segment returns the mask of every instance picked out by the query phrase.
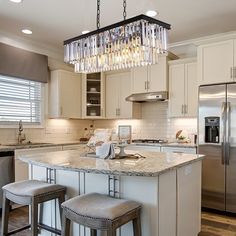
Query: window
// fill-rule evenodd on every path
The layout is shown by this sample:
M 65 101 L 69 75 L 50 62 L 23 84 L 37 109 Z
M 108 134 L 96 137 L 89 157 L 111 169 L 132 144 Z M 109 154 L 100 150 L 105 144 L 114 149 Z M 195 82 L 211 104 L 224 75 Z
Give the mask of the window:
M 42 120 L 42 109 L 43 111 L 42 92 L 43 87 L 42 83 L 10 77 L 0 75 L 0 124 L 13 124 L 18 123 L 20 119 L 27 124 L 40 125 Z

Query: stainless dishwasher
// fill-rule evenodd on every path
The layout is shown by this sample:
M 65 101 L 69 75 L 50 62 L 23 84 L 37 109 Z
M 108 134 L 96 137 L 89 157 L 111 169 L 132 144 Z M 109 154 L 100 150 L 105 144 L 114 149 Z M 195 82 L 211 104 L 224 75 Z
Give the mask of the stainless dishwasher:
M 5 185 L 9 183 L 14 182 L 14 151 L 0 151 L 0 211 L 2 207 L 2 187 Z

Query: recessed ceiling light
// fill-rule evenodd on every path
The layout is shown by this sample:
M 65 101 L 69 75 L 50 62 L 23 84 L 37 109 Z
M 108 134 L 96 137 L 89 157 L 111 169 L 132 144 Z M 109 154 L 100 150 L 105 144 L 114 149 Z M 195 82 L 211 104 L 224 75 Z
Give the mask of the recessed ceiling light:
M 31 33 L 32 35 L 32 31 L 28 29 L 24 29 L 23 28 L 22 33 L 30 35 Z
M 82 34 L 86 34 L 90 32 L 89 30 L 86 30 L 82 31 Z
M 16 3 L 20 3 L 24 0 L 9 0 L 12 2 Z
M 148 10 L 146 13 L 147 16 L 152 17 L 156 16 L 157 14 L 157 12 L 153 10 Z

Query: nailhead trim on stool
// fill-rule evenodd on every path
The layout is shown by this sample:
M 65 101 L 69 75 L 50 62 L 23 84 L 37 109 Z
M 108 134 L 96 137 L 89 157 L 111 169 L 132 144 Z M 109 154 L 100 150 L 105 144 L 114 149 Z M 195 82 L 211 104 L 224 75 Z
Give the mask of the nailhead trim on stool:
M 59 230 L 52 228 L 49 226 L 38 223 L 38 204 L 54 199 L 58 199 L 61 217 L 62 217 L 62 210 L 60 206 L 65 200 L 65 196 L 66 188 L 63 186 L 55 184 L 51 184 L 44 182 L 36 180 L 29 180 L 23 181 L 13 183 L 6 185 L 2 188 L 3 190 L 3 200 L 2 219 L 2 223 L 1 236 L 11 235 L 31 227 L 31 235 L 34 236 L 38 235 L 38 227 L 53 232 L 57 234 L 62 234 Z M 31 205 L 31 225 L 28 225 L 10 232 L 8 232 L 8 226 L 10 205 L 10 201 L 18 204 L 27 205 Z M 43 213 L 40 211 L 40 215 Z
M 116 229 L 129 222 L 129 221 L 133 221 L 133 226 L 134 236 L 141 236 L 141 223 L 140 218 L 141 204 L 134 201 L 113 198 L 106 195 L 95 193 L 91 193 L 75 197 L 67 201 L 62 204 L 63 211 L 62 224 L 62 236 L 68 236 L 70 231 L 70 225 L 71 221 L 75 222 L 91 229 L 91 236 L 97 236 L 97 230 L 106 231 L 108 236 L 116 236 Z

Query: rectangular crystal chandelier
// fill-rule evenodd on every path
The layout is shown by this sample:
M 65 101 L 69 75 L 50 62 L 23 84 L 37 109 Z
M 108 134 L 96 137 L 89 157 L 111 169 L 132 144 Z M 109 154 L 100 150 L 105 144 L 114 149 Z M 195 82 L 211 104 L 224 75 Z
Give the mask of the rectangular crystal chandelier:
M 65 63 L 74 64 L 75 72 L 80 73 L 88 73 L 101 72 L 113 70 L 124 69 L 141 66 L 145 66 L 158 63 L 158 56 L 167 52 L 168 38 L 168 30 L 170 29 L 170 25 L 166 23 L 144 15 L 140 15 L 117 23 L 71 39 L 64 41 L 64 59 Z

